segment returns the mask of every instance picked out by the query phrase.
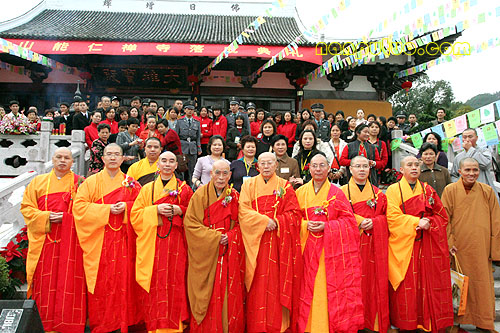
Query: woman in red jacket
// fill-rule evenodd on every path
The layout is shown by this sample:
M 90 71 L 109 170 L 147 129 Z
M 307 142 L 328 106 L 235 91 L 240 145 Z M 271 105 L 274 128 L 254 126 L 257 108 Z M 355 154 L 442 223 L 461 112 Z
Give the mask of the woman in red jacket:
M 278 134 L 282 134 L 288 138 L 288 146 L 287 150 L 288 156 L 292 156 L 293 148 L 293 147 L 295 143 L 295 137 L 297 126 L 297 125 L 293 120 L 293 116 L 291 112 L 287 111 L 284 115 L 284 124 L 279 125 L 277 130 Z
M 379 123 L 375 121 L 373 121 L 368 124 L 369 128 L 369 133 L 370 137 L 367 142 L 371 143 L 378 151 L 380 157 L 381 163 L 377 165 L 378 180 L 381 181 L 381 175 L 385 168 L 388 162 L 388 151 L 386 143 L 382 140 L 379 139 L 381 130 L 381 127 Z
M 219 135 L 226 139 L 227 129 L 227 119 L 222 114 L 222 109 L 219 107 L 214 107 L 213 112 L 214 118 L 212 124 L 212 134 L 215 135 Z
M 257 137 L 260 132 L 260 128 L 262 123 L 265 118 L 266 114 L 266 112 L 265 110 L 260 108 L 256 112 L 256 119 L 254 122 L 250 123 L 251 131 L 251 135 L 255 137 Z
M 139 137 L 141 139 L 145 141 L 146 140 L 151 137 L 155 137 L 159 139 L 161 139 L 161 134 L 158 132 L 157 127 L 157 121 L 155 116 L 148 116 L 147 118 L 146 127 L 141 133 Z
M 200 108 L 199 118 L 198 116 L 194 117 L 194 118 L 200 122 L 201 134 L 201 141 L 200 139 L 202 153 L 201 156 L 206 156 L 207 154 L 207 148 L 210 137 L 213 135 L 213 124 L 212 120 L 208 117 L 208 108 L 204 106 Z

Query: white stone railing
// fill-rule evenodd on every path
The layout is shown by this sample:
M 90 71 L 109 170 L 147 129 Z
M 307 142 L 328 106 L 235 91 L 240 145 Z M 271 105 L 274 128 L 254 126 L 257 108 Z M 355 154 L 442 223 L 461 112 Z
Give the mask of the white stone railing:
M 21 138 L 35 141 L 37 144 L 24 149 L 22 157 L 28 161 L 23 167 L 24 172 L 0 186 L 0 248 L 6 246 L 10 239 L 18 233 L 25 224 L 20 209 L 23 193 L 25 188 L 31 181 L 37 175 L 49 172 L 52 168 L 52 163 L 51 158 L 55 150 L 60 146 L 56 144 L 63 140 L 71 139 L 69 148 L 71 149 L 74 158 L 73 171 L 80 175 L 86 175 L 87 170 L 86 166 L 84 138 L 84 131 L 73 131 L 72 136 L 59 136 L 51 135 L 52 127 L 52 123 L 42 123 L 42 130 L 39 135 L 27 136 L 22 136 Z M 10 140 L 21 142 L 15 135 L 12 140 L 11 136 L 1 135 L 0 140 L 6 137 Z M 0 157 L 5 156 L 5 152 L 0 150 Z M 0 173 L 3 174 L 5 168 L 2 164 Z M 19 154 L 19 150 L 14 152 Z
M 400 162 L 404 157 L 411 155 L 416 156 L 419 150 L 410 145 L 405 143 L 401 143 L 398 149 L 392 151 L 392 162 L 393 168 L 399 170 Z M 449 164 L 448 167 L 450 171 L 453 165 L 454 160 L 456 155 L 451 145 L 449 145 L 447 155 Z M 402 138 L 402 130 L 393 130 L 391 133 L 393 139 L 398 138 Z M 500 193 L 500 182 L 494 182 L 495 190 Z

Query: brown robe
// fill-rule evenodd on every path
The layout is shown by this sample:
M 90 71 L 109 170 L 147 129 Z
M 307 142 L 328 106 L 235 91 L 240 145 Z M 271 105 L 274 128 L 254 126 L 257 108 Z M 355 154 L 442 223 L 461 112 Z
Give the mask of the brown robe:
M 465 315 L 456 317 L 456 322 L 460 324 L 471 324 L 484 329 L 494 329 L 495 307 L 494 282 L 492 272 L 492 261 L 500 261 L 500 208 L 493 190 L 490 186 L 482 183 L 476 182 L 469 193 L 467 194 L 461 179 L 455 183 L 448 185 L 443 192 L 442 200 L 449 217 L 447 232 L 449 248 L 456 247 L 458 260 L 465 275 L 469 276 L 469 285 L 466 310 Z

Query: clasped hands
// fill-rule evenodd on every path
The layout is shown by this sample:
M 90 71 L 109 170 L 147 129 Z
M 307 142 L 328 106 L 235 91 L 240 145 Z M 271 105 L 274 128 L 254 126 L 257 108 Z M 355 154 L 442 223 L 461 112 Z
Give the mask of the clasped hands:
M 371 230 L 373 227 L 373 220 L 369 218 L 365 218 L 359 225 L 359 229 L 364 230 L 364 231 Z
M 417 227 L 416 228 L 417 231 L 422 230 L 428 230 L 430 227 L 430 221 L 429 219 L 424 217 L 425 218 L 421 218 Z
M 319 232 L 323 231 L 325 226 L 325 222 L 319 221 L 308 221 L 307 226 L 308 231 L 313 232 Z
M 162 203 L 162 204 L 157 205 L 157 213 L 168 218 L 172 218 L 175 215 L 181 215 L 182 211 L 178 205 L 174 205 L 166 203 Z
M 124 212 L 126 208 L 126 206 L 125 202 L 117 202 L 117 203 L 110 205 L 110 213 L 116 215 L 120 214 Z

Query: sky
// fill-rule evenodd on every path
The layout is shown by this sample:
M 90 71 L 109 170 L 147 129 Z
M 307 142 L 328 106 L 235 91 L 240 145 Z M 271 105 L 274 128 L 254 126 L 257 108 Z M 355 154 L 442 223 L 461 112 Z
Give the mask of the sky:
M 396 21 L 381 32 L 379 37 L 383 37 L 400 28 L 426 13 L 431 13 L 441 4 L 451 3 L 453 0 L 415 0 L 422 4 L 407 14 L 404 13 L 403 5 L 411 0 L 378 0 L 374 1 L 360 0 L 350 0 L 350 4 L 347 9 L 339 13 L 337 19 L 331 21 L 322 32 L 327 39 L 343 40 L 358 39 L 365 35 L 387 17 L 392 16 L 393 12 L 399 13 Z M 492 93 L 500 91 L 500 67 L 496 62 L 500 57 L 500 46 L 452 62 L 439 65 L 427 70 L 427 73 L 432 80 L 446 80 L 450 82 L 457 100 L 464 102 L 468 99 L 480 93 Z M 338 4 L 340 0 L 295 0 L 298 17 L 305 26 L 309 27 Z M 457 41 L 473 44 L 492 38 L 499 38 L 500 20 L 493 17 L 482 24 L 470 26 Z M 19 1 L 2 3 L 2 11 L 0 11 L 0 22 L 19 16 L 33 7 L 41 0 L 17 0 Z M 478 4 L 470 9 L 467 13 L 459 13 L 454 21 L 447 21 L 445 25 L 453 25 L 455 21 L 467 18 L 476 17 L 478 12 L 495 11 L 495 7 L 500 7 L 500 0 L 476 0 Z M 238 0 L 233 0 L 237 4 Z

